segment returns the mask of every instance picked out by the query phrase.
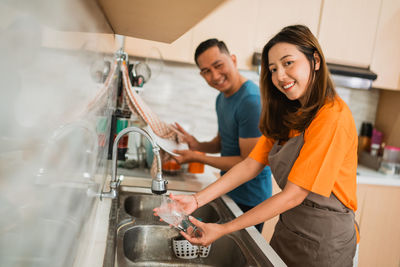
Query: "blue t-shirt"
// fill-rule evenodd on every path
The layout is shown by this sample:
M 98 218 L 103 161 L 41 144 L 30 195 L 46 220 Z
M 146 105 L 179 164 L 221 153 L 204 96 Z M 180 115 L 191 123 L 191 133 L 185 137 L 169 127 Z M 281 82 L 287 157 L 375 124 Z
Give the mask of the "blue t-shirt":
M 258 127 L 260 116 L 261 108 L 259 87 L 253 82 L 248 79 L 235 94 L 227 98 L 221 93 L 217 96 L 216 103 L 216 110 L 218 121 L 218 129 L 221 140 L 221 156 L 240 156 L 239 138 L 251 138 L 260 137 L 261 133 Z M 262 202 L 266 199 L 271 196 L 272 192 L 271 172 L 268 165 L 259 175 L 228 193 L 229 196 L 237 203 L 249 206 L 255 206 Z M 222 176 L 225 172 L 221 171 Z

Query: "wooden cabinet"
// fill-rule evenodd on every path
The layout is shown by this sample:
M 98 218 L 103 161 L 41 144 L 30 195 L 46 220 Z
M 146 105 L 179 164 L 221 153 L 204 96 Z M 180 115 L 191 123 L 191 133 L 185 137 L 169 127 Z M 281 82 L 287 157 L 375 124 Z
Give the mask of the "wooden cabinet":
M 326 58 L 328 62 L 367 67 L 371 64 L 371 59 L 373 51 L 376 32 L 378 23 L 381 0 L 354 0 L 350 1 L 344 0 L 325 0 L 323 5 L 319 32 L 318 37 Z
M 192 45 L 193 33 L 194 32 L 190 31 L 183 35 L 171 44 L 147 40 L 137 38 L 127 37 L 125 39 L 125 51 L 130 55 L 148 58 L 160 58 L 167 60 L 181 62 L 194 63 L 191 49 Z
M 357 190 L 359 206 L 356 215 L 360 228 L 360 233 L 361 237 L 359 251 L 359 266 L 365 267 L 374 266 L 400 266 L 400 229 L 399 225 L 400 219 L 400 187 L 392 186 L 386 186 L 359 184 Z
M 251 57 L 254 51 L 253 47 L 257 21 L 257 13 L 259 2 L 258 0 L 232 0 L 224 3 L 197 25 L 193 29 L 193 53 L 200 42 L 210 38 L 216 38 L 224 41 L 231 53 L 237 55 L 237 60 L 238 68 L 243 69 L 251 69 Z
M 377 80 L 373 83 L 373 87 L 389 89 L 400 90 L 400 1 L 396 0 L 382 0 L 382 4 L 375 45 L 371 66 L 371 69 L 378 74 Z
M 296 0 L 274 1 L 269 0 L 267 1 L 260 0 L 259 3 L 257 16 L 256 31 L 255 39 L 253 49 L 254 51 L 261 52 L 264 46 L 268 41 L 271 38 L 285 26 L 296 24 L 303 24 L 309 27 L 312 32 L 316 35 L 318 30 L 318 26 L 321 6 L 321 0 L 314 0 L 300 1 Z
M 287 0 L 283 1 L 261 0 L 227 0 L 175 42 L 168 44 L 127 37 L 125 45 L 127 52 L 131 55 L 145 57 L 159 57 L 158 50 L 164 59 L 169 60 L 194 64 L 193 55 L 198 44 L 206 39 L 214 37 L 225 41 L 232 54 L 237 55 L 239 69 L 252 69 L 251 60 L 254 52 L 260 52 L 267 41 L 283 27 L 292 24 L 306 24 L 318 38 L 328 62 L 367 67 L 378 74 L 378 78 L 372 86 L 379 88 L 400 90 L 400 2 L 396 0 L 348 0 Z
M 315 34 L 318 28 L 320 5 L 321 7 L 321 0 L 300 1 L 290 0 L 279 2 L 268 0 L 231 0 L 225 2 L 206 17 L 183 36 L 179 39 L 171 44 L 166 44 L 133 38 L 126 38 L 125 48 L 128 54 L 145 57 L 149 56 L 150 50 L 155 48 L 160 51 L 164 59 L 182 62 L 194 63 L 193 56 L 195 50 L 199 43 L 209 38 L 217 38 L 224 41 L 227 45 L 231 53 L 237 56 L 239 69 L 252 69 L 251 60 L 254 52 L 260 52 L 267 41 L 283 27 L 292 24 L 303 24 L 308 25 Z

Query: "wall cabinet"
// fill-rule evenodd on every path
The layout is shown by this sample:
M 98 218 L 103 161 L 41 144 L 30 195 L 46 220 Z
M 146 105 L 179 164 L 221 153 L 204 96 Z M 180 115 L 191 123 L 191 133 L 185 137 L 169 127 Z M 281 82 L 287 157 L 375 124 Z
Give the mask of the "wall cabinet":
M 254 38 L 256 31 L 255 24 L 256 26 L 257 18 L 258 0 L 248 0 L 244 1 L 240 0 L 232 0 L 226 2 L 218 8 L 193 28 L 193 40 L 192 55 L 199 43 L 210 38 L 216 38 L 224 41 L 231 53 L 237 55 L 237 64 L 240 69 L 247 69 L 251 68 L 251 58 L 253 51 Z
M 389 89 L 400 90 L 400 1 L 396 0 L 382 0 L 382 4 L 375 45 L 371 66 L 371 69 L 378 74 L 377 80 L 373 83 L 373 87 Z
M 368 67 L 371 63 L 371 59 L 373 51 L 376 32 L 378 23 L 381 0 L 354 0 L 350 1 L 344 0 L 325 0 L 323 5 L 319 32 L 318 37 L 326 58 L 328 62 L 335 63 L 339 63 L 347 65 L 356 65 L 364 67 Z
M 400 90 L 400 2 L 396 0 L 354 0 L 350 1 L 342 0 L 309 0 L 305 1 L 287 0 L 282 1 L 262 0 L 227 0 L 175 42 L 168 44 L 126 37 L 125 50 L 131 55 L 145 57 L 160 57 L 154 50 L 160 51 L 164 59 L 169 60 L 194 64 L 193 55 L 198 44 L 206 39 L 214 37 L 225 41 L 232 54 L 237 55 L 239 69 L 252 69 L 251 60 L 254 52 L 261 52 L 263 47 L 268 40 L 283 27 L 292 24 L 306 24 L 318 38 L 328 62 L 366 67 L 370 66 L 371 70 L 378 74 L 378 78 L 372 86 L 379 88 Z
M 194 63 L 192 59 L 193 57 L 191 51 L 192 42 L 193 36 L 192 38 L 193 32 L 189 31 L 170 44 L 160 42 L 141 39 L 137 38 L 127 37 L 125 39 L 125 51 L 130 55 L 142 57 L 147 58 L 155 58 L 159 59 L 160 57 L 165 60 L 173 61 L 182 62 Z
M 194 63 L 193 55 L 195 50 L 199 43 L 209 38 L 217 38 L 224 41 L 227 45 L 231 53 L 237 56 L 238 67 L 241 69 L 252 69 L 251 60 L 254 52 L 260 52 L 267 41 L 284 26 L 297 23 L 306 24 L 315 33 L 317 32 L 321 0 L 313 0 L 304 2 L 293 0 L 287 0 L 282 2 L 259 0 L 229 0 L 221 5 L 195 26 L 181 38 L 171 44 L 166 44 L 132 38 L 126 38 L 125 48 L 128 54 L 145 57 L 147 57 L 151 48 L 155 47 L 161 51 L 164 59 L 190 63 Z
M 301 1 L 295 0 L 273 1 L 270 0 L 266 1 L 260 0 L 258 4 L 257 22 L 255 26 L 256 30 L 255 40 L 253 47 L 253 51 L 261 52 L 264 46 L 268 41 L 271 38 L 285 26 L 296 24 L 302 24 L 307 25 L 314 34 L 317 35 L 321 5 L 321 0 L 313 0 Z

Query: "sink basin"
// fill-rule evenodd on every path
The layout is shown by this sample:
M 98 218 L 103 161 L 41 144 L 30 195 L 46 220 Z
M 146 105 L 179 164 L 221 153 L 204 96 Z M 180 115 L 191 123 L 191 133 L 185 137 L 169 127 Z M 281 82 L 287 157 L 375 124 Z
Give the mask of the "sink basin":
M 163 196 L 154 195 L 146 193 L 121 191 L 117 200 L 113 200 L 110 216 L 108 239 L 103 266 L 109 267 L 148 266 L 273 266 L 254 241 L 245 230 L 238 231 L 222 237 L 213 243 L 207 257 L 200 257 L 193 259 L 181 259 L 176 256 L 172 247 L 172 240 L 180 235 L 177 230 L 168 226 L 165 222 L 161 222 L 153 214 L 153 209 L 159 206 Z M 196 210 L 192 215 L 201 219 L 205 222 L 222 223 L 232 220 L 234 216 L 224 202 L 219 198 Z
M 126 197 L 124 203 L 125 212 L 130 215 L 138 219 L 144 219 L 148 221 L 158 220 L 158 217 L 153 216 L 153 209 L 160 206 L 163 196 L 140 194 L 134 194 Z M 195 217 L 200 218 L 203 222 L 212 223 L 216 223 L 220 221 L 220 217 L 216 210 L 216 206 L 215 203 L 211 203 L 211 204 L 201 207 L 195 211 L 192 215 Z
M 248 266 L 248 261 L 235 241 L 230 236 L 225 236 L 213 243 L 210 250 L 210 254 L 206 258 L 184 259 L 177 258 L 173 252 L 171 239 L 180 235 L 176 231 L 168 226 L 160 226 L 148 225 L 146 226 L 138 226 L 131 228 L 125 232 L 123 241 L 124 255 L 132 262 L 131 266 L 150 266 L 157 263 L 163 266 L 236 266 Z

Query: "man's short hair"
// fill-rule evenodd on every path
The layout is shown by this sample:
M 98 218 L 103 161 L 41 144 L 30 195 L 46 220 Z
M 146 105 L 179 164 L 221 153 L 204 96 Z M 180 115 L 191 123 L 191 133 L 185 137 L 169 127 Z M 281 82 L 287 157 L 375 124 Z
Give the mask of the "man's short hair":
M 196 65 L 198 65 L 197 58 L 204 52 L 210 48 L 215 46 L 219 48 L 220 52 L 225 53 L 229 55 L 230 54 L 228 49 L 225 43 L 215 38 L 211 38 L 199 44 L 195 51 L 194 60 L 195 58 Z

